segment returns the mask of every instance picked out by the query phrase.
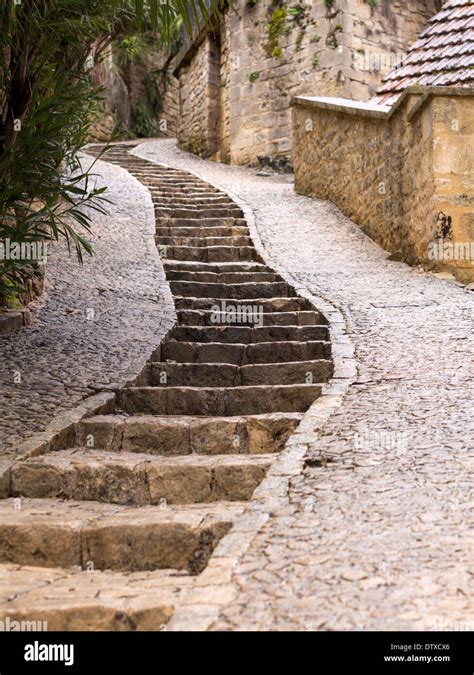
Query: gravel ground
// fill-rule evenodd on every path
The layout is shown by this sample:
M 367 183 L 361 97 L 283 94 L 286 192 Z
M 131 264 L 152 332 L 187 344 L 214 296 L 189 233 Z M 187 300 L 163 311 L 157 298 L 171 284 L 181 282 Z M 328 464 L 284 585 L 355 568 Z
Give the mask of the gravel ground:
M 322 432 L 307 440 L 306 458 L 326 458 L 291 478 L 290 507 L 275 514 L 261 530 L 234 572 L 232 581 L 235 592 L 213 627 L 226 630 L 339 630 L 465 630 L 474 628 L 472 573 L 473 547 L 473 498 L 472 483 L 474 428 L 472 293 L 458 285 L 393 261 L 330 203 L 295 195 L 290 177 L 258 176 L 255 170 L 203 161 L 176 149 L 173 140 L 149 142 L 132 151 L 142 157 L 193 172 L 236 197 L 240 203 L 254 211 L 258 232 L 272 260 L 312 293 L 328 300 L 343 312 L 356 352 L 358 374 L 343 403 Z
M 48 258 L 45 294 L 34 308 L 34 324 L 10 336 L 0 337 L 0 449 L 3 454 L 20 440 L 42 430 L 53 416 L 73 407 L 97 388 L 116 383 L 122 384 L 137 375 L 144 363 L 174 320 L 174 309 L 161 262 L 153 242 L 154 226 L 153 206 L 147 189 L 123 170 L 100 161 L 95 169 L 100 184 L 109 185 L 108 198 L 115 202 L 108 206 L 108 216 L 94 215 L 93 239 L 96 255 L 81 266 L 74 257 L 69 258 L 65 245 L 52 245 Z

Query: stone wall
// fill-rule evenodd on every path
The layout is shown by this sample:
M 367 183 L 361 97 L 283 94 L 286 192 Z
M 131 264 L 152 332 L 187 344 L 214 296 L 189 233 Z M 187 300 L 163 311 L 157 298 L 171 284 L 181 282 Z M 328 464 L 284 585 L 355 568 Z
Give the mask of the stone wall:
M 214 54 L 213 44 L 207 35 L 196 45 L 194 45 L 191 52 L 179 71 L 179 95 L 180 115 L 178 123 L 178 137 L 182 148 L 201 156 L 207 157 L 211 155 L 214 149 L 215 141 L 215 130 L 209 127 L 210 118 L 215 109 L 215 98 L 211 101 L 211 93 L 215 96 L 215 87 L 211 82 L 211 54 Z M 215 117 L 211 118 L 216 123 Z M 215 71 L 212 75 L 215 79 Z
M 97 118 L 89 133 L 89 141 L 109 141 L 115 126 L 118 122 L 124 132 L 133 135 L 169 136 L 176 137 L 179 112 L 179 82 L 169 71 L 170 53 L 159 45 L 150 44 L 134 59 L 120 59 L 113 46 L 109 48 L 106 58 L 95 66 L 92 75 L 96 87 L 105 89 Z M 140 113 L 146 117 L 147 122 L 146 127 L 136 118 Z
M 374 7 L 368 0 L 316 0 L 296 4 L 286 1 L 258 0 L 254 5 L 245 0 L 235 0 L 236 11 L 229 10 L 221 22 L 221 86 L 224 92 L 221 102 L 221 156 L 232 163 L 255 163 L 259 155 L 289 156 L 291 140 L 290 99 L 297 95 L 330 95 L 367 100 L 374 94 L 382 75 L 391 69 L 437 9 L 437 0 L 378 0 Z M 191 118 L 200 125 L 204 121 L 196 118 L 194 97 L 188 97 L 197 75 L 192 63 L 203 65 L 205 45 L 199 49 L 192 48 L 191 55 L 180 56 L 175 65 L 185 95 L 181 97 L 181 114 L 183 118 L 179 140 L 183 147 L 187 147 L 189 132 L 183 121 Z
M 296 189 L 301 194 L 331 200 L 347 215 L 358 223 L 365 232 L 385 249 L 412 264 L 422 263 L 433 269 L 450 269 L 462 280 L 474 280 L 474 269 L 471 260 L 449 260 L 450 245 L 460 243 L 470 246 L 474 239 L 474 90 L 441 88 L 408 90 L 393 108 L 333 99 L 299 97 L 295 99 L 293 126 L 294 161 Z M 437 236 L 441 221 L 440 211 L 452 220 L 452 238 L 443 240 L 448 245 L 441 259 L 437 259 L 440 245 Z

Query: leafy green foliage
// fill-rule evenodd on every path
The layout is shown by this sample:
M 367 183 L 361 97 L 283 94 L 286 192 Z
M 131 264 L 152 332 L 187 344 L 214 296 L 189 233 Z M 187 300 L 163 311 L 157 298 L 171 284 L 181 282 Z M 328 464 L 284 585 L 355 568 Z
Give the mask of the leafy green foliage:
M 158 122 L 152 109 L 148 103 L 140 101 L 136 101 L 132 106 L 132 132 L 135 136 L 145 138 L 153 137 L 158 135 L 160 130 Z
M 121 36 L 125 53 L 139 52 L 141 39 L 136 33 L 147 30 L 159 32 L 162 40 L 173 41 L 181 24 L 190 32 L 209 20 L 223 4 L 223 0 L 25 0 L 18 4 L 13 0 L 3 0 L 0 9 L 0 239 L 20 243 L 65 239 L 81 261 L 84 253 L 92 255 L 92 246 L 88 238 L 91 231 L 91 212 L 104 210 L 104 188 L 96 188 L 93 183 L 92 167 L 84 172 L 79 159 L 79 152 L 86 142 L 89 127 L 100 95 L 92 83 L 94 70 L 114 40 Z M 0 260 L 0 305 L 13 294 L 21 292 L 24 281 L 36 266 L 35 260 Z

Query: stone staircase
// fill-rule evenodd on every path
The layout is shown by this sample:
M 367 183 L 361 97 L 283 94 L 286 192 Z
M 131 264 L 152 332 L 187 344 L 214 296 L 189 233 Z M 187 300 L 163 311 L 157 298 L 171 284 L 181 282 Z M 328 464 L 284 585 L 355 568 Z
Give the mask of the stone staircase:
M 189 173 L 156 165 L 128 153 L 131 146 L 117 145 L 107 152 L 106 159 L 127 169 L 151 191 L 156 215 L 156 240 L 175 302 L 178 319 L 134 384 L 117 391 L 115 413 L 85 419 L 77 426 L 76 446 L 17 462 L 11 470 L 10 497 L 0 501 L 0 617 L 48 621 L 49 630 L 161 630 L 237 516 L 241 514 L 278 453 L 333 373 L 327 322 L 314 307 L 265 264 L 254 247 L 241 210 L 225 194 Z

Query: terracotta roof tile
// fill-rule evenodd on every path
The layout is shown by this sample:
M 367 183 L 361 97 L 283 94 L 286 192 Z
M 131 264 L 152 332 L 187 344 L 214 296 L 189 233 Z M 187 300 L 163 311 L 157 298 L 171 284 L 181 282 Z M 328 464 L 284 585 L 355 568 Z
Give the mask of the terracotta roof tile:
M 406 88 L 413 85 L 446 86 L 474 86 L 474 0 L 448 0 L 437 14 L 431 18 L 427 26 L 420 35 L 418 40 L 412 45 L 402 63 L 385 77 L 381 86 L 372 102 L 384 104 L 393 103 Z

